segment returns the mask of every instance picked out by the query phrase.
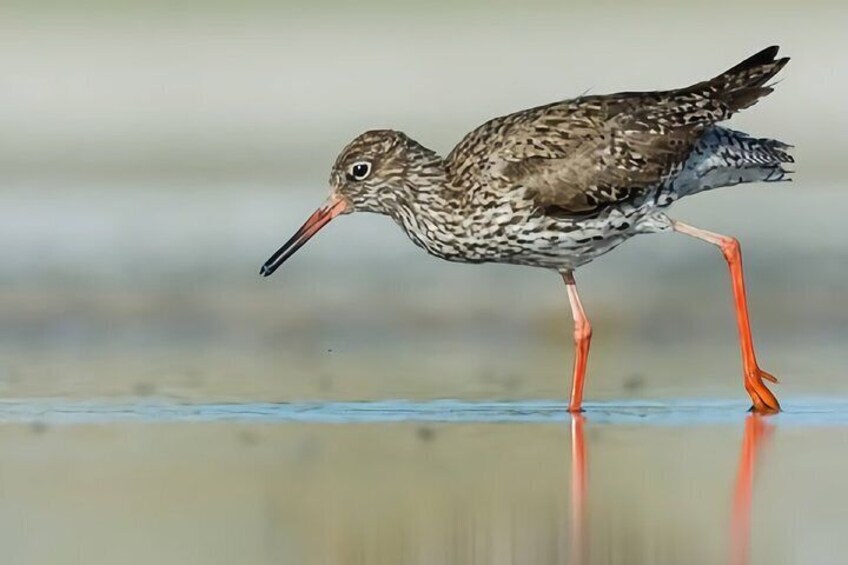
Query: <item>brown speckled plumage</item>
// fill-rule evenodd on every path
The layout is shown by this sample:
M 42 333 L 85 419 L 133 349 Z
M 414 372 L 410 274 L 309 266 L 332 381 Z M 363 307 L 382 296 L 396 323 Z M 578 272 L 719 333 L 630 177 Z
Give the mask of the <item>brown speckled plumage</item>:
M 665 215 L 664 209 L 681 197 L 714 188 L 747 182 L 788 180 L 787 163 L 792 163 L 788 145 L 775 140 L 756 138 L 716 125 L 773 91 L 767 83 L 787 64 L 788 58 L 776 59 L 778 47 L 769 47 L 713 78 L 682 89 L 652 92 L 627 92 L 561 101 L 496 118 L 471 131 L 444 159 L 397 130 L 371 130 L 354 139 L 339 155 L 331 174 L 332 199 L 262 268 L 267 276 L 333 216 L 356 210 L 390 215 L 416 244 L 436 256 L 452 261 L 509 263 L 556 269 L 573 285 L 572 271 L 637 234 L 683 229 Z

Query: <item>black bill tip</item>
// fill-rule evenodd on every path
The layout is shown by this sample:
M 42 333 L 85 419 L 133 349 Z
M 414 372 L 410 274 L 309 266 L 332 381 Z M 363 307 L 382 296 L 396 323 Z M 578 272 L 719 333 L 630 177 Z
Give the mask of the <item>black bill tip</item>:
M 285 244 L 274 253 L 260 268 L 260 276 L 267 277 L 272 274 L 289 258 L 320 230 L 336 216 L 349 211 L 350 207 L 347 201 L 335 196 L 331 196 L 327 203 L 316 210 Z

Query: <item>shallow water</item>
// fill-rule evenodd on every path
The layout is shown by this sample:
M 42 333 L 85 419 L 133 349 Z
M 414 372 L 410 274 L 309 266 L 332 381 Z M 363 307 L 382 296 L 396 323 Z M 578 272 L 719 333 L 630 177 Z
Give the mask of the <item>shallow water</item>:
M 558 402 L 414 402 L 189 404 L 149 398 L 118 401 L 17 400 L 0 403 L 0 544 L 9 563 L 354 563 L 732 563 L 839 563 L 848 548 L 848 492 L 844 487 L 848 441 L 848 399 L 785 399 L 786 412 L 772 418 L 747 415 L 741 402 L 588 403 L 585 414 L 571 418 Z
M 534 423 L 567 422 L 572 420 L 565 403 L 541 400 L 516 402 L 498 401 L 491 402 L 450 400 L 450 399 L 420 402 L 401 400 L 358 402 L 217 403 L 209 404 L 143 400 L 132 402 L 105 401 L 101 402 L 38 399 L 34 400 L 0 400 L 0 422 L 65 425 L 76 424 L 106 424 L 124 422 L 168 423 L 181 422 L 292 423 L 358 424 L 407 422 L 416 423 Z M 584 402 L 584 408 L 593 423 L 616 425 L 657 425 L 691 427 L 705 425 L 736 423 L 744 418 L 746 404 L 726 401 L 673 400 L 659 402 L 636 401 L 609 403 Z M 848 399 L 823 398 L 791 399 L 782 404 L 783 412 L 764 418 L 772 423 L 787 426 L 848 426 Z

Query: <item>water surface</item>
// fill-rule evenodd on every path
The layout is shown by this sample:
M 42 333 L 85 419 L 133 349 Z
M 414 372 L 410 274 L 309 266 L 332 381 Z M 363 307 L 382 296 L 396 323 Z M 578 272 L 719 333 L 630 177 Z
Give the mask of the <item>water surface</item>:
M 742 402 L 588 403 L 585 415 L 570 417 L 560 402 L 412 402 L 185 403 L 149 398 L 70 401 L 56 398 L 0 402 L 0 544 L 9 563 L 166 564 L 457 563 L 628 563 L 838 563 L 848 549 L 844 455 L 848 446 L 848 400 L 786 399 L 786 412 L 769 419 L 748 415 Z

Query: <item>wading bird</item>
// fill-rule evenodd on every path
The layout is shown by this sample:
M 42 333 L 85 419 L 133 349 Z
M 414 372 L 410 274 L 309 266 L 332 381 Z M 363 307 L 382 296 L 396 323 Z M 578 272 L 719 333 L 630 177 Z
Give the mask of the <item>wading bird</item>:
M 739 242 L 734 238 L 714 233 L 668 218 L 664 210 L 678 199 L 703 191 L 749 182 L 789 180 L 790 146 L 777 140 L 756 137 L 716 125 L 773 91 L 768 83 L 789 60 L 776 57 L 779 47 L 769 47 L 713 78 L 682 89 L 583 96 L 521 111 L 493 119 L 467 134 L 445 158 L 396 130 L 373 130 L 361 134 L 342 150 L 331 171 L 329 198 L 263 266 L 260 273 L 269 276 L 334 217 L 353 212 L 371 212 L 390 216 L 417 246 L 444 260 L 471 263 L 495 262 L 547 268 L 558 271 L 565 283 L 574 319 L 575 350 L 569 411 L 580 411 L 592 329 L 577 292 L 573 271 L 640 233 L 679 232 L 717 246 L 729 265 L 742 354 L 744 384 L 756 412 L 779 411 L 779 403 L 763 381 L 777 382 L 773 376 L 759 368 L 752 342 Z

